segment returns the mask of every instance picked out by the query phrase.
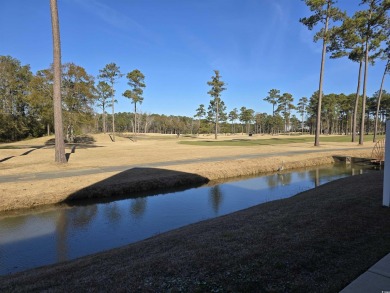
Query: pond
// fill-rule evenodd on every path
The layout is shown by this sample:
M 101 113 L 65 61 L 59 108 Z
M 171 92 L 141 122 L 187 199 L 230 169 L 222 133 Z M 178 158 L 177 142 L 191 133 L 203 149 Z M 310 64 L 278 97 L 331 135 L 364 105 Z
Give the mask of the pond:
M 332 165 L 308 169 L 250 178 L 238 178 L 222 183 L 215 184 L 211 183 L 205 186 L 177 192 L 137 197 L 102 203 L 96 202 L 74 206 L 65 205 L 48 207 L 14 215 L 0 215 L 0 274 L 3 275 L 72 259 L 132 243 L 182 226 L 230 213 L 259 204 L 292 196 L 298 193 L 336 179 L 369 171 L 373 167 L 361 165 Z

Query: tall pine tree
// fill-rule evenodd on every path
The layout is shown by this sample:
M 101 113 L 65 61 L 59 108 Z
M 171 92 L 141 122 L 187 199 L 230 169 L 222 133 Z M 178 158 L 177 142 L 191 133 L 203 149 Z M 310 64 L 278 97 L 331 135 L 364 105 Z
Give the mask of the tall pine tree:
M 339 21 L 343 19 L 346 13 L 341 12 L 335 5 L 336 1 L 332 0 L 304 0 L 306 4 L 309 8 L 314 14 L 309 17 L 301 18 L 300 22 L 307 26 L 309 30 L 312 30 L 317 24 L 321 23 L 325 26 L 319 30 L 320 31 L 315 34 L 314 39 L 315 42 L 322 39 L 322 51 L 320 72 L 318 97 L 317 114 L 316 121 L 315 146 L 319 146 L 319 138 L 321 126 L 321 112 L 322 100 L 324 67 L 325 63 L 326 51 L 326 46 L 330 38 L 331 22 L 335 22 Z

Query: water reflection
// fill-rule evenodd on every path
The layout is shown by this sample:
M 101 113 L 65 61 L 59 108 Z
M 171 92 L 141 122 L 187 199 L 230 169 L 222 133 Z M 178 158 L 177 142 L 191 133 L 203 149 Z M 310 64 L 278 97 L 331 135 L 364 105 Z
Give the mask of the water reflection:
M 68 259 L 68 255 L 67 234 L 67 230 L 68 222 L 67 211 L 65 210 L 59 210 L 59 215 L 56 222 L 56 233 L 57 239 L 56 243 L 57 247 L 57 260 L 58 262 L 65 261 Z
M 82 228 L 87 226 L 94 218 L 97 214 L 97 206 L 95 205 L 86 205 L 88 206 L 84 206 L 84 208 L 80 209 L 73 209 L 69 210 L 70 215 L 69 219 L 70 218 L 74 227 Z
M 210 188 L 209 193 L 211 206 L 215 214 L 218 215 L 219 209 L 223 200 L 223 196 L 220 185 L 216 185 L 216 186 Z
M 108 202 L 105 206 L 104 204 L 104 212 L 107 218 L 110 222 L 115 223 L 119 222 L 121 218 L 121 214 L 118 208 L 117 203 L 118 202 L 113 202 L 109 203 Z
M 326 182 L 350 175 L 359 174 L 368 170 L 363 166 L 350 165 L 346 166 L 308 169 L 289 173 L 285 172 L 261 177 L 241 178 L 216 185 L 151 196 L 147 196 L 103 203 L 92 203 L 82 206 L 73 206 L 51 207 L 50 210 L 36 211 L 23 215 L 5 216 L 0 219 L 0 274 L 5 274 L 43 265 L 76 258 L 85 255 L 120 246 L 143 239 L 185 225 L 229 213 L 261 203 L 291 196 L 300 192 L 317 186 Z
M 272 189 L 278 186 L 277 175 L 277 174 L 273 175 L 270 175 L 266 177 L 266 181 L 268 186 L 268 188 Z
M 133 218 L 136 219 L 141 219 L 143 216 L 145 212 L 147 203 L 147 198 L 143 197 L 139 197 L 141 198 L 136 198 L 131 200 L 130 208 L 130 212 Z

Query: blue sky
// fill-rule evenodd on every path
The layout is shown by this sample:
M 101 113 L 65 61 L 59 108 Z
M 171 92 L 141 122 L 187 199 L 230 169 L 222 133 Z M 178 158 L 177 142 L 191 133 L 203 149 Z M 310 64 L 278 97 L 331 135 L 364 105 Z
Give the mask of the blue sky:
M 146 88 L 144 92 L 144 103 L 140 106 L 141 112 L 193 116 L 197 107 L 202 103 L 207 106 L 209 101 L 207 81 L 211 79 L 214 69 L 219 70 L 223 81 L 227 83 L 227 90 L 221 94 L 228 111 L 244 106 L 259 112 L 272 112 L 272 106 L 263 100 L 269 90 L 275 88 L 293 95 L 295 103 L 303 96 L 310 97 L 318 87 L 321 44 L 312 42 L 313 33 L 299 22 L 299 18 L 311 15 L 302 0 L 102 0 L 58 0 L 62 48 L 62 62 L 73 62 L 85 68 L 89 74 L 96 76 L 107 63 L 115 62 L 124 74 L 138 68 L 145 76 Z M 52 45 L 49 0 L 19 0 L 15 1 L 2 1 L 0 15 L 0 55 L 10 55 L 31 66 L 32 72 L 49 67 L 52 60 Z M 346 59 L 326 60 L 325 70 L 324 93 L 350 93 L 356 92 L 358 65 Z M 133 105 L 121 95 L 128 87 L 124 76 L 116 85 L 116 112 L 133 111 Z M 369 69 L 368 96 L 379 89 L 384 63 L 380 61 Z M 340 0 L 338 5 L 350 12 L 357 9 L 360 1 Z

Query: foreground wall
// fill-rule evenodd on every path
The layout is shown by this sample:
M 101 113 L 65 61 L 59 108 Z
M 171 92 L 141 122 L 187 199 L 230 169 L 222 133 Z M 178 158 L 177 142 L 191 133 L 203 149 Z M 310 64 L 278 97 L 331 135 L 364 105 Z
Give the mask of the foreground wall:
M 385 167 L 384 174 L 383 201 L 383 205 L 389 207 L 390 205 L 390 138 L 388 134 L 389 134 L 390 130 L 390 120 L 387 120 L 386 125 L 386 136 L 385 153 Z

